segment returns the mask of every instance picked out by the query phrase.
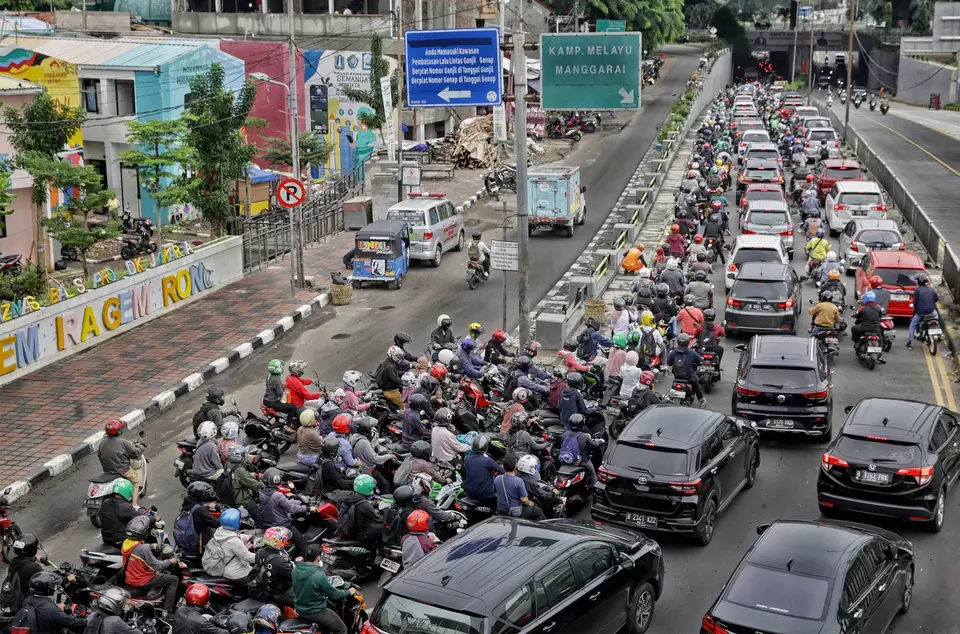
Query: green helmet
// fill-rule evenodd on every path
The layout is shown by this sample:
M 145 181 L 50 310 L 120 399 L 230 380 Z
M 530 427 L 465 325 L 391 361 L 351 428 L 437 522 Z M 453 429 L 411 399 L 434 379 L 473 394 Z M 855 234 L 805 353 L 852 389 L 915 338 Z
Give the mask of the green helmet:
M 372 495 L 376 487 L 375 480 L 370 475 L 362 474 L 355 478 L 353 484 L 353 488 L 355 492 L 365 497 Z
M 268 370 L 271 375 L 279 375 L 283 373 L 283 369 L 284 365 L 283 361 L 276 359 L 272 359 L 268 364 Z
M 640 341 L 641 336 L 639 331 L 635 330 L 631 330 L 627 336 L 627 340 L 629 344 L 634 345 L 638 345 Z
M 716 174 L 718 173 L 718 169 L 716 166 L 712 166 L 710 172 L 711 170 L 711 174 Z
M 613 335 L 612 340 L 614 346 L 620 348 L 625 348 L 627 343 L 627 337 L 625 333 L 618 333 Z
M 115 481 L 112 488 L 112 493 L 120 495 L 129 502 L 132 501 L 134 490 L 132 482 L 127 479 L 120 479 Z

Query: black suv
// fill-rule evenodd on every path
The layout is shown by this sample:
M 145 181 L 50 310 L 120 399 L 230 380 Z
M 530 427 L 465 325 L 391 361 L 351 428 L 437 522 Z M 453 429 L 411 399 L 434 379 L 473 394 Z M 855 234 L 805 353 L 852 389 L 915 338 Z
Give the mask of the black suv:
M 703 546 L 713 538 L 717 514 L 727 506 L 741 490 L 754 487 L 760 458 L 757 432 L 748 423 L 711 411 L 687 407 L 655 406 L 644 411 L 630 422 L 612 446 L 599 470 L 591 513 L 594 520 L 625 525 L 645 530 L 694 535 Z
M 747 345 L 739 344 L 734 348 L 740 352 L 735 389 L 733 393 L 731 409 L 733 415 L 756 423 L 760 432 L 790 433 L 830 439 L 832 435 L 832 392 L 830 384 L 827 358 L 823 348 L 816 339 L 781 335 L 756 335 Z
M 367 634 L 515 633 L 580 634 L 584 632 L 613 633 L 625 628 L 627 634 L 642 634 L 649 629 L 664 582 L 664 565 L 659 544 L 636 532 L 577 520 L 548 520 L 537 522 L 497 516 L 474 526 L 442 544 L 436 551 L 403 571 L 387 584 L 363 632 Z
M 746 262 L 741 267 L 727 296 L 724 318 L 726 332 L 729 337 L 745 331 L 796 334 L 801 308 L 801 279 L 790 265 L 774 262 Z
M 754 183 L 777 183 L 783 186 L 784 180 L 780 165 L 777 160 L 763 159 L 750 159 L 745 161 L 740 171 L 735 190 L 735 201 L 738 206 L 747 184 Z
M 817 485 L 819 509 L 823 515 L 831 515 L 843 510 L 878 516 L 892 517 L 922 524 L 935 533 L 943 528 L 946 495 L 960 474 L 960 418 L 957 413 L 935 405 L 910 400 L 867 398 L 846 409 L 848 416 L 836 440 L 823 455 Z

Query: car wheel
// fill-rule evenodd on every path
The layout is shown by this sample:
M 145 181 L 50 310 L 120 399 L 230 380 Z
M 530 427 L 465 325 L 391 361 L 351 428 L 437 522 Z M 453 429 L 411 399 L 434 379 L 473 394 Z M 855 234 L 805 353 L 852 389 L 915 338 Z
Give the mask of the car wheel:
M 942 530 L 944 522 L 945 506 L 945 490 L 941 489 L 940 493 L 939 493 L 934 511 L 934 517 L 927 525 L 928 530 L 935 533 L 938 533 Z
M 628 632 L 631 634 L 644 634 L 648 630 L 653 618 L 655 610 L 655 592 L 649 582 L 643 582 L 635 589 L 634 598 L 629 611 Z
M 362 285 L 362 281 L 358 280 L 352 280 L 352 285 L 354 289 L 360 289 Z
M 463 231 L 461 231 L 458 237 L 458 241 L 454 249 L 456 251 L 462 251 L 464 247 L 465 241 L 465 235 Z
M 705 546 L 711 542 L 714 534 L 717 517 L 716 503 L 712 497 L 707 501 L 706 507 L 702 515 L 702 526 L 700 531 L 697 535 L 697 541 L 700 545 Z
M 734 329 L 730 328 L 727 328 L 725 332 L 727 338 L 735 338 L 738 336 L 738 332 Z
M 571 224 L 567 225 L 565 229 L 566 237 L 571 238 L 573 237 L 574 233 L 574 228 L 572 222 Z
M 435 255 L 431 262 L 432 265 L 435 269 L 441 265 L 442 257 L 442 247 L 438 245 L 436 250 Z
M 750 460 L 750 464 L 748 468 L 745 489 L 752 489 L 756 482 L 757 468 L 759 460 L 758 450 L 754 449 Z
M 899 614 L 905 614 L 909 609 L 912 602 L 914 579 L 913 569 L 911 569 L 908 574 L 902 594 L 901 605 L 899 610 Z
M 533 236 L 535 230 L 533 225 L 529 225 L 528 223 L 528 236 Z

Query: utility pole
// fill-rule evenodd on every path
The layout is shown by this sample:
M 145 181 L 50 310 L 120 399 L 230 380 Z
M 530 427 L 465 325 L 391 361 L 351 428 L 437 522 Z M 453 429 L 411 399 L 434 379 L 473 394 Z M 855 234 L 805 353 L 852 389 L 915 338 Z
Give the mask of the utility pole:
M 814 76 L 813 65 L 814 67 L 814 37 L 812 15 L 808 20 L 808 24 L 810 28 L 809 37 L 808 77 L 808 105 L 812 103 L 813 82 Z
M 297 180 L 301 178 L 298 130 L 297 68 L 297 59 L 295 41 L 295 31 L 294 0 L 287 0 L 287 8 L 289 20 L 289 75 L 288 108 L 290 116 L 290 138 L 292 158 L 292 167 Z M 301 212 L 301 206 L 290 209 L 291 271 L 291 292 L 294 296 L 297 289 L 303 285 L 302 247 L 299 232 L 300 224 L 297 217 Z
M 507 326 L 508 308 L 507 271 L 505 270 L 501 272 L 503 276 L 502 285 L 502 329 L 506 332 Z M 502 239 L 505 243 L 507 240 L 508 210 L 506 201 L 502 201 L 503 214 L 502 229 Z
M 798 22 L 799 18 L 799 0 L 797 3 L 797 13 L 794 24 L 794 33 L 791 62 L 790 79 L 791 84 L 795 81 L 796 61 L 798 42 L 798 36 L 799 26 Z
M 399 69 L 398 90 L 398 97 L 396 106 L 397 116 L 397 156 L 398 160 L 397 173 L 398 185 L 397 202 L 403 202 L 403 192 L 404 186 L 402 182 L 403 147 L 403 126 L 402 117 L 404 98 L 404 85 L 405 77 L 404 54 L 405 45 L 403 32 L 404 28 L 403 0 L 397 0 L 398 44 L 398 65 Z
M 854 32 L 855 12 L 855 0 L 847 0 L 850 5 L 849 34 L 847 64 L 845 117 L 844 122 L 843 140 L 847 142 L 847 131 L 849 126 L 850 108 L 850 103 L 852 95 L 852 77 Z
M 527 89 L 526 66 L 526 56 L 524 46 L 525 35 L 521 32 L 512 35 L 513 45 L 513 55 L 511 61 L 513 70 L 515 107 L 515 153 L 516 157 L 518 262 L 518 278 L 520 345 L 525 346 L 530 337 L 529 301 L 528 297 L 529 239 L 528 229 L 529 225 L 529 213 L 527 195 L 527 146 L 525 101 Z

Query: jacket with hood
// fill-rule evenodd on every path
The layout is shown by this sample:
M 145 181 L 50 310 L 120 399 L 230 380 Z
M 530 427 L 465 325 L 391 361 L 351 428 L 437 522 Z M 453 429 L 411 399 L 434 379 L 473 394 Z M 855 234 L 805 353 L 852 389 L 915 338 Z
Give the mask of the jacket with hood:
M 303 407 L 305 401 L 314 400 L 320 397 L 319 392 L 312 392 L 305 387 L 314 383 L 313 380 L 295 376 L 291 374 L 286 377 L 285 386 L 288 395 L 289 403 L 298 407 Z
M 214 576 L 220 576 L 233 580 L 243 579 L 250 574 L 255 558 L 255 554 L 249 551 L 236 531 L 221 526 L 214 534 L 213 539 L 207 544 L 203 554 L 202 564 L 206 572 Z
M 352 491 L 342 497 L 340 505 L 341 513 L 345 507 L 354 506 L 354 519 L 353 524 L 350 528 L 348 538 L 367 543 L 373 539 L 379 539 L 382 532 L 382 525 L 383 521 L 381 515 L 367 497 Z
M 268 582 L 268 592 L 274 596 L 281 595 L 292 587 L 292 575 L 294 567 L 294 563 L 286 553 L 268 548 L 263 548 L 255 554 L 257 566 L 266 571 Z
M 29 585 L 30 578 L 35 574 L 42 571 L 42 567 L 35 557 L 21 556 L 18 555 L 13 559 L 8 568 L 5 582 L 12 582 L 14 575 L 19 576 L 19 584 L 22 599 L 30 594 Z M 11 606 L 14 613 L 19 610 L 20 604 Z
M 112 495 L 104 500 L 100 510 L 101 528 L 101 539 L 105 544 L 120 545 L 126 538 L 126 526 L 129 521 L 145 512 L 139 510 L 130 503 L 116 495 Z
M 126 586 L 141 587 L 153 580 L 161 572 L 172 565 L 170 560 L 160 560 L 155 557 L 150 546 L 142 542 L 127 539 L 121 548 L 122 560 Z
M 292 527 L 292 514 L 303 512 L 308 508 L 299 501 L 287 497 L 282 493 L 278 492 L 276 488 L 265 487 L 260 490 L 259 499 L 263 526 L 279 526 L 288 528 Z
M 349 591 L 333 587 L 323 569 L 318 563 L 309 563 L 301 561 L 295 564 L 293 575 L 294 602 L 296 611 L 302 615 L 310 615 L 320 613 L 328 607 L 328 601 L 342 599 L 350 595 Z
M 350 439 L 354 456 L 368 466 L 377 465 L 381 465 L 393 459 L 392 454 L 386 453 L 377 453 L 373 447 L 369 439 L 361 434 L 353 434 Z
M 660 276 L 659 282 L 667 285 L 671 293 L 680 293 L 683 289 L 685 285 L 685 280 L 683 274 L 679 270 L 673 269 L 666 269 Z
M 142 458 L 142 451 L 133 443 L 125 439 L 115 436 L 106 436 L 97 452 L 103 472 L 123 476 L 131 469 L 131 460 Z
M 527 411 L 522 403 L 514 403 L 504 411 L 503 417 L 501 422 L 500 433 L 505 436 L 510 432 L 512 425 L 512 419 L 514 414 Z
M 444 346 L 450 344 L 455 344 L 456 340 L 452 332 L 451 328 L 447 327 L 446 328 L 437 326 L 431 333 L 430 338 L 431 342 L 441 346 Z
M 568 385 L 564 379 L 556 379 L 549 385 L 549 395 L 548 399 L 549 407 L 559 412 L 559 405 L 562 391 L 568 387 Z
M 173 634 L 228 634 L 228 631 L 219 627 L 210 619 L 205 616 L 203 609 L 193 606 L 185 605 L 176 610 L 173 627 Z
M 478 379 L 483 377 L 482 369 L 484 365 L 483 361 L 466 350 L 460 347 L 457 354 L 462 373 L 471 378 Z
M 585 416 L 590 412 L 579 389 L 568 387 L 563 390 L 561 394 L 559 407 L 561 424 L 566 427 L 571 416 L 578 413 Z
M 648 386 L 640 384 L 634 390 L 628 401 L 628 410 L 631 416 L 635 416 L 651 406 L 660 404 L 662 399 L 652 390 Z
M 619 393 L 620 399 L 629 399 L 632 394 L 634 389 L 639 383 L 639 379 L 640 375 L 643 370 L 638 365 L 632 364 L 625 364 L 621 369 L 621 385 Z
M 297 430 L 297 434 L 298 453 L 305 455 L 320 455 L 323 443 L 323 438 L 315 425 L 309 426 L 300 426 Z
M 223 467 L 216 441 L 208 439 L 200 441 L 195 450 L 193 466 L 192 465 L 191 474 L 205 479 L 215 479 Z
M 238 464 L 231 469 L 232 488 L 234 498 L 232 502 L 235 507 L 245 507 L 258 503 L 258 498 L 259 492 L 262 488 L 262 482 L 254 477 L 252 473 L 242 464 Z

